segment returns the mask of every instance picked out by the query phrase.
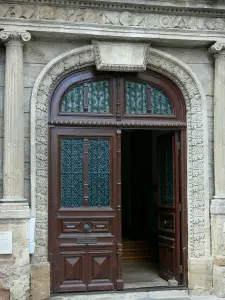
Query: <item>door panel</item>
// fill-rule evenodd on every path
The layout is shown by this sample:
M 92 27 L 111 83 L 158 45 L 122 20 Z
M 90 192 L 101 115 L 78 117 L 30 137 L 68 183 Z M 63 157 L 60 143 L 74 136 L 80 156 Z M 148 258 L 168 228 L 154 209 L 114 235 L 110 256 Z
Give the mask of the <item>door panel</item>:
M 50 231 L 49 250 L 49 257 L 51 258 L 52 292 L 66 292 L 92 290 L 108 290 L 117 288 L 117 284 L 120 265 L 120 256 L 117 252 L 120 242 L 120 220 L 117 212 L 119 195 L 120 191 L 117 180 L 118 168 L 118 133 L 113 130 L 108 130 L 61 128 L 51 128 L 51 157 L 50 204 L 49 209 L 50 213 L 49 224 Z
M 180 199 L 179 186 L 179 161 L 178 138 L 178 132 L 159 135 L 157 142 L 158 174 L 158 237 L 159 259 L 159 275 L 166 280 L 175 279 L 180 283 L 180 207 L 179 203 Z

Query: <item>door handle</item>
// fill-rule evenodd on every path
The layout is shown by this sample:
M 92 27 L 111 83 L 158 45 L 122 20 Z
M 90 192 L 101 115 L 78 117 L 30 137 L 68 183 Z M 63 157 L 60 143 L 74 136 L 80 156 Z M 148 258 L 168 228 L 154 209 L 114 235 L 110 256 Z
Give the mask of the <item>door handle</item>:
M 169 222 L 166 220 L 164 220 L 164 225 L 168 225 Z

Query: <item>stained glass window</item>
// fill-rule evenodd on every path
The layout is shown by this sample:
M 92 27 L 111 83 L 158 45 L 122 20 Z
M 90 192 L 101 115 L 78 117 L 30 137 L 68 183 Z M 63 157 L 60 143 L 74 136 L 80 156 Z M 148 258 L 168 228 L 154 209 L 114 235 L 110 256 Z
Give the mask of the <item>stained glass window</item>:
M 159 165 L 160 187 L 160 200 L 161 204 L 165 205 L 169 205 L 171 206 L 173 205 L 174 193 L 173 170 L 173 160 L 172 143 L 172 139 L 166 139 L 165 137 L 165 141 L 161 141 L 160 147 L 158 152 L 159 158 Z
M 88 112 L 92 112 L 103 113 L 109 112 L 109 98 L 110 100 L 109 91 L 108 81 L 95 81 L 97 82 L 92 82 L 88 84 Z
M 164 94 L 160 88 L 153 87 L 155 88 L 151 88 L 151 113 L 154 114 L 161 114 L 165 115 L 172 114 L 172 106 L 170 101 L 168 97 Z
M 147 85 L 143 84 L 130 82 L 126 82 L 126 112 L 129 113 L 141 114 L 142 113 L 147 113 Z
M 61 107 L 62 112 L 83 112 L 84 104 L 83 106 L 84 98 L 84 86 L 82 85 L 80 85 L 73 88 L 63 97 Z
M 160 114 L 167 115 L 173 113 L 172 109 L 172 105 L 170 99 L 165 95 L 161 89 L 156 87 L 152 87 L 147 84 L 142 83 L 138 83 L 126 81 L 126 113 L 137 114 Z
M 109 140 L 105 139 L 89 139 L 88 142 L 88 206 L 110 206 L 110 144 Z
M 61 143 L 61 203 L 62 207 L 78 207 L 83 205 L 84 195 L 84 144 L 83 139 L 73 138 L 62 138 Z
M 64 96 L 61 103 L 61 111 L 64 112 L 75 113 L 84 112 L 84 105 L 85 101 L 88 103 L 87 112 L 104 113 L 110 112 L 109 111 L 110 104 L 109 83 L 107 80 L 88 82 L 74 87 L 67 93 Z M 87 93 L 85 93 L 85 89 L 87 89 Z
M 84 188 L 84 179 L 87 173 L 87 178 L 88 190 L 86 195 L 88 199 L 88 206 L 110 206 L 110 139 L 103 139 L 93 138 L 89 139 L 73 138 L 62 138 L 61 143 L 61 206 L 69 208 L 84 206 L 85 191 Z M 84 158 L 85 156 L 84 147 L 86 140 L 88 148 L 87 156 L 88 160 L 86 165 Z

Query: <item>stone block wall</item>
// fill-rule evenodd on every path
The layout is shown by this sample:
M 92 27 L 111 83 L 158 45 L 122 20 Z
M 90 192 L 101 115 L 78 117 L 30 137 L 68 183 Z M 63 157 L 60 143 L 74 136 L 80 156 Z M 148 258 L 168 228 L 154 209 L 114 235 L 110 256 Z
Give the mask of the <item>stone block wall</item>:
M 172 55 L 176 57 L 181 60 L 188 65 L 197 76 L 203 87 L 207 99 L 207 103 L 208 133 L 209 165 L 209 199 L 212 200 L 214 193 L 214 165 L 213 163 L 214 159 L 213 155 L 213 151 L 214 143 L 213 145 L 214 137 L 213 129 L 214 117 L 213 97 L 214 93 L 214 60 L 212 55 L 208 51 L 208 49 L 204 48 L 189 49 L 177 48 L 169 48 L 161 47 L 160 50 Z

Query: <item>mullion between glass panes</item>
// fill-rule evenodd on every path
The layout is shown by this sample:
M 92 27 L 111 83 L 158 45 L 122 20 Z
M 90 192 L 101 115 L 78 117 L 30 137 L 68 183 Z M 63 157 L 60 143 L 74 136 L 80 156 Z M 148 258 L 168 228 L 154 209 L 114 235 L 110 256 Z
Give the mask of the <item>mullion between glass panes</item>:
M 88 206 L 88 139 L 85 138 L 84 141 L 84 206 Z

